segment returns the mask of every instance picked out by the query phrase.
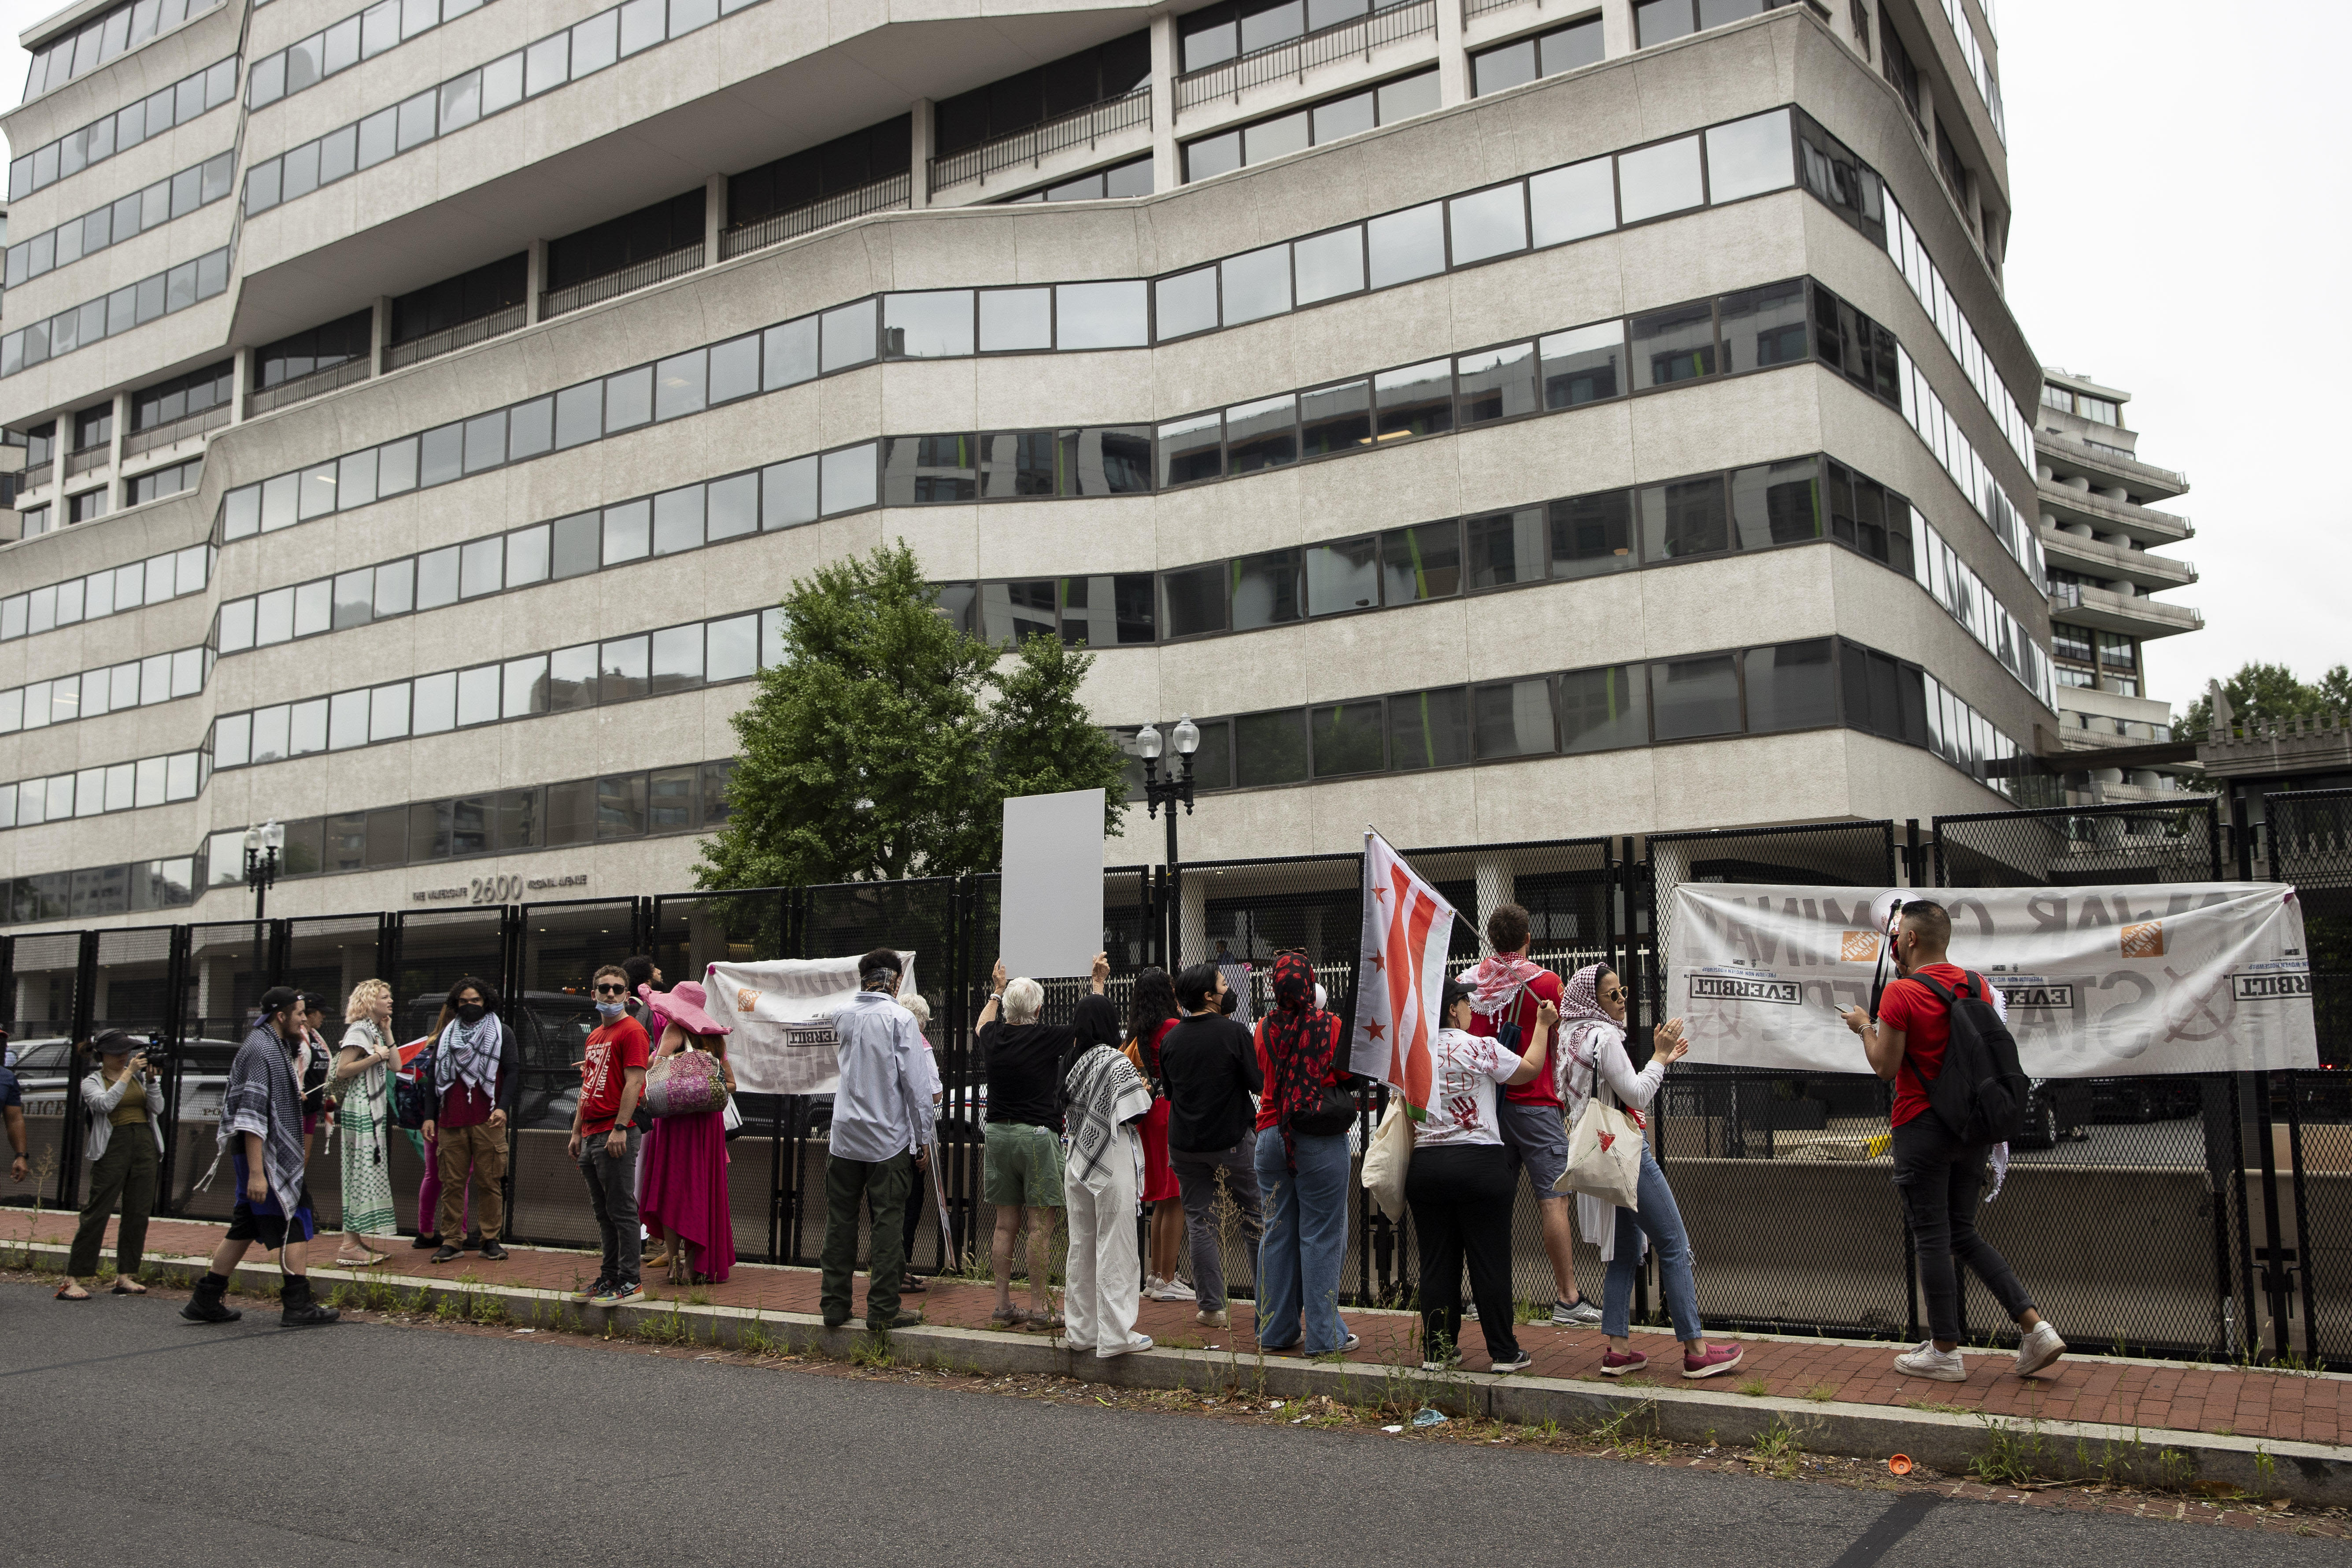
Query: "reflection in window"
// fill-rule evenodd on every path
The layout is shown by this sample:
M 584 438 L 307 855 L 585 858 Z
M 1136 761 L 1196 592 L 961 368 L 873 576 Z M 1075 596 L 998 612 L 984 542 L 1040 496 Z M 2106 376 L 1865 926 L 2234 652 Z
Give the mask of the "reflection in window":
M 1394 605 L 1457 595 L 1461 588 L 1461 550 L 1459 531 L 1454 521 L 1447 521 L 1384 531 L 1381 537 L 1384 604 Z
M 1234 558 L 1232 563 L 1232 630 L 1244 631 L 1300 620 L 1304 611 L 1302 552 L 1296 547 Z
M 1636 370 L 1635 391 L 1714 375 L 1717 366 L 1712 305 L 1700 303 L 1631 318 L 1632 358 Z
M 1625 350 L 1624 327 L 1611 321 L 1546 336 L 1538 344 L 1545 407 L 1555 410 L 1616 397 L 1625 384 L 1622 367 Z
M 1747 730 L 1759 733 L 1836 725 L 1838 696 L 1832 655 L 1832 640 L 1824 638 L 1750 649 L 1744 656 Z
M 1160 486 L 1165 488 L 1223 477 L 1222 415 L 1214 412 L 1161 425 L 1158 428 Z
M 1031 636 L 1055 637 L 1057 631 L 1055 611 L 1056 584 L 1052 580 L 982 584 L 979 597 L 982 638 L 995 647 L 1015 646 Z
M 1549 504 L 1552 575 L 1563 578 L 1584 577 L 1631 569 L 1637 563 L 1633 556 L 1632 493 L 1624 489 L 1562 499 Z
M 1221 562 L 1183 571 L 1162 573 L 1160 580 L 1164 611 L 1162 622 L 1167 637 L 1176 638 L 1226 630 L 1225 567 Z
M 1815 460 L 1809 457 L 1734 470 L 1731 480 L 1733 519 L 1740 549 L 1754 549 L 1812 540 L 1824 536 Z
M 1536 348 L 1531 343 L 1520 343 L 1461 356 L 1456 363 L 1459 376 L 1460 422 L 1465 426 L 1539 412 L 1543 406 L 1538 393 Z
M 1229 408 L 1225 413 L 1230 472 L 1236 476 L 1295 463 L 1299 456 L 1295 397 L 1286 395 Z
M 1481 685 L 1471 690 L 1476 757 L 1481 761 L 1554 752 L 1555 745 L 1549 680 L 1536 679 Z
M 1561 749 L 1569 754 L 1641 745 L 1648 741 L 1648 725 L 1641 687 L 1644 666 L 1617 666 L 1571 672 L 1559 677 L 1558 697 Z
M 1468 520 L 1469 586 L 1473 589 L 1493 588 L 1544 580 L 1547 571 L 1545 509 L 1532 507 Z
M 1721 479 L 1717 475 L 1641 488 L 1638 491 L 1646 560 L 1663 562 L 1724 551 L 1732 547 Z
M 1451 361 L 1440 360 L 1381 374 L 1373 380 L 1379 409 L 1379 439 L 1385 440 L 1442 433 L 1453 427 L 1454 389 Z
M 1369 535 L 1307 547 L 1306 553 L 1308 609 L 1316 616 L 1374 607 L 1380 604 L 1379 552 L 1375 537 Z
M 1462 688 L 1453 687 L 1389 698 L 1388 702 L 1391 765 L 1400 771 L 1457 765 L 1471 761 L 1467 696 Z
M 1360 447 L 1371 441 L 1370 383 L 1360 380 L 1301 393 L 1302 448 L 1307 457 L 1318 457 Z
M 1090 496 L 1143 493 L 1152 489 L 1151 431 L 1147 426 L 1064 430 L 1059 433 L 1058 494 Z
M 959 433 L 951 435 L 929 435 L 889 437 L 887 442 L 883 478 L 884 505 L 907 505 L 969 501 L 978 499 L 978 481 L 973 451 L 973 437 Z
M 1621 218 L 1627 225 L 1702 205 L 1704 198 L 1699 137 L 1693 135 L 1617 155 Z
M 1309 710 L 1315 777 L 1323 778 L 1383 771 L 1385 767 L 1381 701 L 1374 700 L 1323 705 Z
M 1055 494 L 1055 437 L 1051 431 L 992 432 L 980 437 L 980 495 L 986 500 L 1024 496 L 1050 496 Z M 886 504 L 890 483 L 886 466 Z
M 1737 655 L 1727 654 L 1683 659 L 1657 661 L 1651 666 L 1651 690 L 1655 740 L 1664 742 L 1738 732 L 1741 727 Z
M 1794 183 L 1789 110 L 1783 109 L 1709 129 L 1706 133 L 1709 201 L 1717 205 L 1790 186 Z
M 1234 721 L 1234 748 L 1237 785 L 1245 787 L 1305 782 L 1309 775 L 1306 710 L 1292 709 L 1240 716 Z
M 1726 372 L 1738 373 L 1804 359 L 1808 353 L 1804 287 L 1801 281 L 1790 281 L 1722 296 L 1720 300 L 1721 335 Z
M 1061 580 L 1061 637 L 1067 646 L 1095 647 L 1153 643 L 1156 635 L 1152 579 L 1149 573 L 1121 575 L 1065 578 Z

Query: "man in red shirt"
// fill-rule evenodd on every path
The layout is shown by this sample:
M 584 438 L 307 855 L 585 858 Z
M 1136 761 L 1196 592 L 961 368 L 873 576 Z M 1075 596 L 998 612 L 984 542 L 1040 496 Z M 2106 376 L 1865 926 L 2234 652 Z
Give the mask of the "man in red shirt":
M 1557 1072 L 1546 1069 L 1527 1082 L 1507 1088 L 1496 1108 L 1500 1134 L 1515 1163 L 1526 1170 L 1537 1203 L 1544 1245 L 1555 1275 L 1556 1293 L 1549 1321 L 1556 1326 L 1597 1326 L 1601 1321 L 1601 1311 L 1582 1300 L 1574 1276 L 1570 1195 L 1553 1191 L 1567 1164 L 1569 1146 Z M 1473 993 L 1470 1034 L 1493 1038 L 1505 1023 L 1517 1023 L 1520 1050 L 1533 1038 L 1538 1006 L 1545 1002 L 1558 1008 L 1563 994 L 1560 977 L 1528 959 L 1533 936 L 1527 910 L 1514 902 L 1496 906 L 1488 916 L 1486 931 L 1494 952 L 1460 978 Z
M 1899 977 L 1885 988 L 1874 1024 L 1859 1005 L 1844 1012 L 1845 1022 L 1862 1038 L 1872 1070 L 1895 1086 L 1891 1115 L 1894 1180 L 1912 1230 L 1929 1313 L 1930 1339 L 1895 1360 L 1898 1373 L 1942 1381 L 1966 1382 L 1966 1369 L 1957 1348 L 1959 1327 L 1958 1264 L 1966 1264 L 2024 1331 L 2013 1370 L 2022 1376 L 2055 1363 L 2067 1348 L 2000 1254 L 1974 1227 L 1988 1147 L 1962 1144 L 1930 1107 L 1927 1085 L 1939 1076 L 1950 1034 L 1949 1009 L 1922 978 L 1931 978 L 1956 996 L 1984 983 L 1949 963 L 1947 952 L 1951 929 L 1948 912 L 1938 903 L 1918 899 L 1903 904 L 1894 951 Z
M 645 1028 L 625 1011 L 630 989 L 625 971 L 615 964 L 599 968 L 592 982 L 601 1025 L 587 1038 L 569 1148 L 586 1182 L 602 1241 L 602 1267 L 597 1280 L 572 1294 L 574 1300 L 614 1306 L 639 1294 L 642 1250 L 635 1174 L 639 1134 L 633 1123 L 645 1082 L 651 1045 Z

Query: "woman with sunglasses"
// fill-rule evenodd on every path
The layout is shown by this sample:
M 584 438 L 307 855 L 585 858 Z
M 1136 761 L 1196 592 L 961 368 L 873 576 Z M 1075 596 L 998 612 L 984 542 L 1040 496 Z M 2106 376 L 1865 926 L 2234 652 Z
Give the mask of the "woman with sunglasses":
M 1664 1297 L 1684 1354 L 1683 1377 L 1694 1380 L 1721 1374 L 1738 1364 L 1743 1352 L 1738 1344 L 1708 1345 L 1702 1336 L 1689 1242 L 1671 1188 L 1645 1139 L 1642 1149 L 1637 1212 L 1579 1194 L 1578 1226 L 1585 1237 L 1597 1238 L 1606 1267 L 1601 1325 L 1609 1344 L 1601 1370 L 1604 1376 L 1619 1376 L 1646 1368 L 1648 1358 L 1630 1346 L 1630 1302 L 1644 1242 L 1657 1247 Z M 1674 1018 L 1656 1028 L 1653 1060 L 1636 1073 L 1623 1044 L 1628 995 L 1617 973 L 1599 963 L 1578 971 L 1565 989 L 1559 1014 L 1571 1129 L 1601 1083 L 1638 1123 L 1654 1102 L 1667 1068 L 1690 1048 L 1683 1019 Z

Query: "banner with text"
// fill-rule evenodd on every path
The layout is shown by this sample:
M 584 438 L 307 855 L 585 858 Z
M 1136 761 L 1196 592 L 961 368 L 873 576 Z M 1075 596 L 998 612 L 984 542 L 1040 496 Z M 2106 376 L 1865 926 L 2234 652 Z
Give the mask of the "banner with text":
M 838 1089 L 837 1039 L 833 1016 L 858 993 L 857 956 L 835 958 L 711 963 L 707 972 L 708 1010 L 715 1021 L 731 1027 L 726 1050 L 740 1092 L 780 1095 L 833 1093 Z M 901 996 L 916 992 L 915 953 L 902 951 Z
M 2315 1034 L 2302 909 L 2292 889 L 2275 884 L 2194 883 L 2104 887 L 1918 889 L 1946 907 L 1952 920 L 1951 960 L 2006 994 L 2008 1021 L 2029 1076 L 2068 1078 L 2317 1068 Z M 1882 889 L 1684 883 L 1674 889 L 1665 1012 L 1688 1020 L 1693 1062 L 1807 1071 L 1867 1072 L 1862 1045 L 1839 1016 L 1844 1006 L 1869 1006 L 1889 893 Z

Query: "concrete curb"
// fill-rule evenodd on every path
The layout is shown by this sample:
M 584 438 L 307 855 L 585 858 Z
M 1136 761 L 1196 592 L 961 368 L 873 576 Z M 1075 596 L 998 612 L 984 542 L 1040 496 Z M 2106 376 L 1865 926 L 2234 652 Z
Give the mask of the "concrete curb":
M 2115 1479 L 2226 1496 L 2233 1492 L 2316 1506 L 2352 1507 L 2352 1447 L 2078 1422 L 2026 1423 L 1931 1410 L 1744 1395 L 1704 1386 L 1627 1386 L 1584 1381 L 1334 1363 L 1211 1351 L 1159 1349 L 1107 1361 L 1039 1336 L 925 1324 L 889 1335 L 893 1359 L 971 1373 L 1056 1375 L 1129 1388 L 1221 1390 L 1239 1384 L 1272 1399 L 1324 1395 L 1349 1405 L 1409 1399 L 1460 1415 L 1576 1428 L 1619 1421 L 1628 1431 L 1679 1442 L 1748 1447 L 1759 1435 L 1783 1427 L 1806 1452 L 1876 1459 L 1897 1452 L 1939 1470 L 1961 1474 L 1994 1444 L 2006 1444 L 2020 1465 L 2044 1478 Z M 312 1268 L 320 1286 L 388 1284 L 414 1306 L 495 1301 L 511 1323 L 634 1336 L 657 1325 L 684 1342 L 737 1348 L 747 1340 L 774 1349 L 847 1359 L 870 1339 L 861 1325 L 828 1328 L 814 1315 L 660 1301 L 603 1309 L 574 1305 L 562 1291 L 376 1275 L 367 1270 Z M 202 1258 L 150 1259 L 148 1266 L 176 1285 L 192 1286 L 206 1270 Z M 245 1263 L 236 1271 L 237 1287 L 273 1293 L 283 1276 L 274 1264 Z M 20 1248 L 31 1260 L 61 1267 L 69 1248 L 37 1241 Z

